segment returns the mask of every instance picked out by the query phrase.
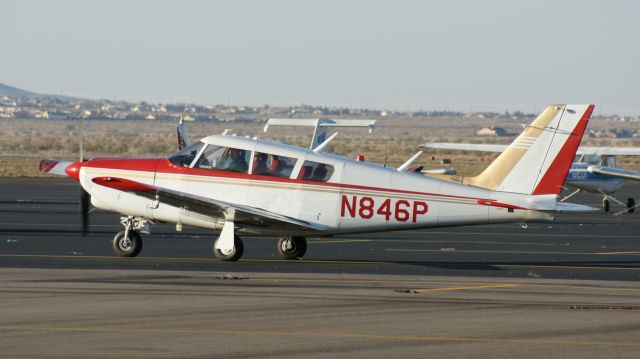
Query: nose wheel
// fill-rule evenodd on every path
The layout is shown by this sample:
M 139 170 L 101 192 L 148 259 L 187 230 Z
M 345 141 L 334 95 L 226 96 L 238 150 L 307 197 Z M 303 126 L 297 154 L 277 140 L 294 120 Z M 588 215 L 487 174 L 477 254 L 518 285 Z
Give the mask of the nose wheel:
M 140 233 L 149 234 L 150 232 L 150 221 L 143 218 L 138 218 L 131 216 L 124 217 L 121 217 L 120 223 L 124 226 L 124 230 L 117 233 L 114 237 L 112 243 L 113 249 L 116 255 L 123 257 L 134 257 L 138 255 L 142 248 L 142 239 Z
M 113 249 L 115 253 L 119 256 L 124 257 L 133 257 L 137 256 L 140 252 L 142 248 L 142 239 L 139 233 L 130 229 L 129 231 L 121 231 L 116 234 L 113 240 Z
M 305 255 L 307 247 L 307 242 L 305 237 L 297 236 L 284 236 L 279 239 L 277 247 L 279 253 L 283 258 L 288 259 L 297 259 L 301 258 Z

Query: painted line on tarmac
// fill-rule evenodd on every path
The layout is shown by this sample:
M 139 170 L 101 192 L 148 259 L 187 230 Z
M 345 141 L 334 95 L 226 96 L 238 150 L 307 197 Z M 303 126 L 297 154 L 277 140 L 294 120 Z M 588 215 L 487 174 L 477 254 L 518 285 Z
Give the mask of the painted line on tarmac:
M 491 284 L 489 285 L 477 285 L 473 286 L 451 287 L 438 288 L 418 289 L 411 289 L 411 292 L 416 293 L 438 292 L 451 291 L 475 290 L 480 289 L 485 289 L 508 288 L 519 287 L 523 284 Z
M 415 252 L 438 253 L 470 253 L 493 254 L 533 254 L 550 255 L 548 254 L 557 255 L 588 255 L 586 256 L 595 255 L 640 255 L 640 252 L 564 252 L 542 251 L 510 251 L 488 250 L 460 250 L 452 249 L 448 250 L 444 249 L 400 249 L 388 248 L 384 251 L 397 252 Z
M 386 242 L 395 243 L 453 243 L 464 244 L 486 244 L 509 245 L 520 245 L 541 246 L 556 247 L 560 246 L 565 247 L 569 246 L 569 244 L 563 243 L 545 243 L 523 242 L 511 242 L 489 241 L 481 241 L 459 240 L 449 240 L 445 239 L 441 240 L 437 240 L 401 239 L 364 239 L 360 241 L 367 242 L 371 242 L 382 243 Z M 307 241 L 320 242 L 325 242 L 325 240 L 319 239 L 311 239 Z M 333 242 L 327 241 L 329 243 Z
M 345 240 L 325 240 L 317 239 L 315 240 L 308 240 L 307 243 L 310 244 L 325 244 L 346 243 L 356 243 L 367 242 L 371 242 L 372 240 L 363 239 Z
M 597 253 L 595 254 L 602 255 L 640 255 L 640 251 L 630 251 L 626 252 L 622 251 L 623 252 L 603 252 Z
M 507 233 L 503 232 L 459 232 L 451 231 L 453 232 L 439 231 L 413 231 L 409 233 L 426 234 L 433 234 L 466 235 L 480 235 L 511 236 L 528 236 L 557 237 L 582 238 L 580 237 L 597 238 L 637 238 L 637 235 L 610 235 L 588 234 L 564 234 L 542 233 L 529 233 L 511 232 Z
M 177 257 L 155 257 L 141 256 L 133 258 L 126 258 L 114 256 L 82 255 L 59 255 L 15 254 L 0 254 L 0 257 L 12 258 L 38 258 L 61 259 L 96 260 L 119 261 L 131 261 L 131 263 L 139 262 L 158 261 L 174 262 L 176 261 L 193 262 L 226 263 L 215 258 Z M 266 263 L 285 263 L 290 264 L 297 263 L 320 264 L 374 264 L 378 265 L 383 264 L 390 265 L 394 262 L 386 261 L 374 261 L 324 260 L 309 260 L 303 259 L 299 260 L 277 259 L 240 259 L 239 262 Z
M 529 265 L 521 264 L 490 264 L 495 267 L 508 268 L 530 268 L 553 269 L 574 269 L 597 270 L 611 270 L 632 271 L 636 271 L 640 270 L 640 267 L 623 267 L 601 266 L 590 266 L 568 265 L 539 265 L 533 264 Z
M 121 327 L 89 326 L 74 327 L 70 326 L 29 325 L 0 325 L 0 330 L 13 332 L 24 331 L 63 333 L 125 333 L 135 335 L 162 334 L 211 335 L 228 335 L 270 337 L 299 337 L 310 338 L 317 337 L 343 339 L 355 339 L 377 341 L 439 342 L 470 342 L 516 344 L 565 346 L 594 347 L 621 347 L 640 348 L 640 343 L 607 341 L 547 339 L 523 339 L 474 337 L 395 335 L 391 335 L 345 332 L 299 331 L 283 331 L 266 328 L 262 330 L 224 329 L 202 328 Z

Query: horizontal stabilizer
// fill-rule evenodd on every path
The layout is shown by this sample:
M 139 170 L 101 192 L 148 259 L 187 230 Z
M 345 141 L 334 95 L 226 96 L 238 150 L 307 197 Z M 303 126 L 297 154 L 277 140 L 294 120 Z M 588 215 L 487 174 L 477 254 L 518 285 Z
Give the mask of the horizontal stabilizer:
M 587 213 L 598 212 L 600 209 L 593 207 L 579 204 L 571 203 L 559 202 L 555 202 L 555 209 L 539 209 L 542 210 L 549 210 L 557 212 L 562 212 L 583 213 Z
M 588 172 L 607 176 L 620 178 L 639 181 L 640 179 L 640 172 L 636 171 L 619 168 L 606 167 L 602 166 L 592 165 L 587 168 Z

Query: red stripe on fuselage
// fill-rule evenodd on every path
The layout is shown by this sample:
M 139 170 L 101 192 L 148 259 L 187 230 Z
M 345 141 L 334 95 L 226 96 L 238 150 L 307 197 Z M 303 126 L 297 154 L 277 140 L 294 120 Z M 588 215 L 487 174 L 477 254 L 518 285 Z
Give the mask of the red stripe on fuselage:
M 503 208 L 512 209 L 527 209 L 522 207 L 503 203 L 497 201 L 489 200 L 477 200 L 478 204 L 487 206 Z
M 492 202 L 492 200 L 473 197 L 451 195 L 405 190 L 358 185 L 312 181 L 287 178 L 281 178 L 269 176 L 254 175 L 209 169 L 205 169 L 191 168 L 175 165 L 165 158 L 160 159 L 156 158 L 150 159 L 102 158 L 89 160 L 85 166 L 93 168 L 126 170 L 150 172 L 156 172 L 160 174 L 170 174 L 189 175 L 207 177 L 239 179 L 270 182 L 287 183 L 293 185 L 308 185 L 359 190 L 367 190 L 401 194 L 428 196 L 445 198 L 462 199 L 477 201 L 487 201 Z
M 84 163 L 82 167 L 99 168 L 139 171 L 150 172 L 155 172 L 158 162 L 164 159 L 161 158 L 92 158 L 92 159 Z
M 579 146 L 589 119 L 594 109 L 594 105 L 590 105 L 587 109 L 557 155 L 553 162 L 545 173 L 542 179 L 538 184 L 532 194 L 536 195 L 551 194 L 559 194 L 569 171 L 578 147 Z

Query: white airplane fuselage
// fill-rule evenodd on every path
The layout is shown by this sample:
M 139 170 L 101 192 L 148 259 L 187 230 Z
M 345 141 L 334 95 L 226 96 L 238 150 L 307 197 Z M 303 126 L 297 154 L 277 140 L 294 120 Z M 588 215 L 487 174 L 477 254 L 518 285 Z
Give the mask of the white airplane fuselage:
M 111 176 L 207 198 L 261 209 L 304 221 L 321 224 L 332 229 L 322 234 L 371 232 L 456 225 L 553 220 L 552 216 L 546 212 L 527 209 L 526 205 L 532 196 L 500 192 L 443 181 L 374 164 L 352 160 L 344 157 L 288 146 L 268 145 L 250 139 L 236 138 L 233 145 L 249 151 L 267 151 L 298 159 L 289 179 L 178 166 L 167 159 L 93 159 L 83 165 L 80 171 L 80 183 L 91 195 L 93 205 L 102 209 L 153 220 L 216 229 L 221 229 L 225 222 L 191 211 L 188 207 L 180 208 L 161 203 L 155 205 L 152 200 L 93 183 L 92 178 Z M 334 166 L 330 182 L 318 182 L 294 178 L 305 161 L 316 161 Z M 275 228 L 254 228 L 238 228 L 239 232 L 267 235 L 292 234 Z M 546 199 L 555 203 L 554 195 Z M 303 236 L 311 232 L 300 232 Z

